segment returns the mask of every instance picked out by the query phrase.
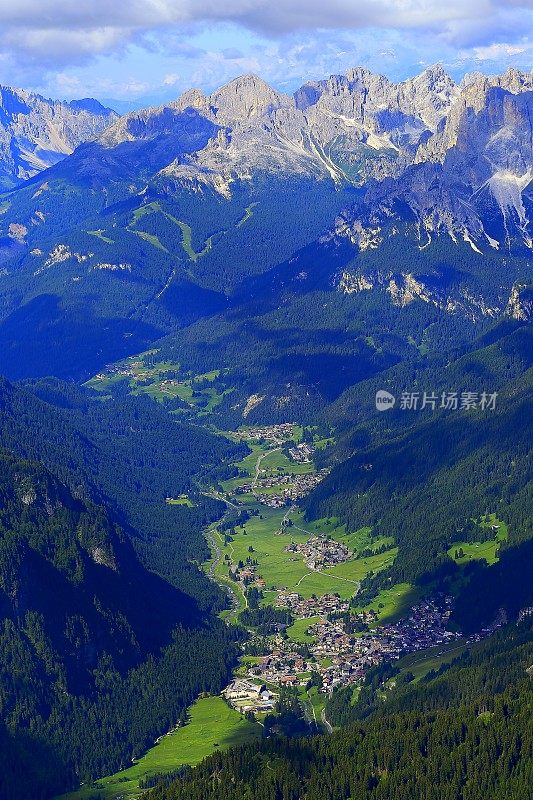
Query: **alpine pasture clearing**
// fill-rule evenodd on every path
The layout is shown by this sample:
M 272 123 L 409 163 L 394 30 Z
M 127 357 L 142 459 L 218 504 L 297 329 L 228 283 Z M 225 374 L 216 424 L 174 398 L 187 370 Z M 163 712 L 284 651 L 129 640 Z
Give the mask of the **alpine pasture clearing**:
M 419 682 L 426 674 L 432 670 L 437 670 L 441 665 L 449 663 L 459 656 L 466 650 L 467 646 L 464 641 L 456 640 L 452 642 L 443 644 L 430 648 L 425 651 L 421 651 L 407 655 L 399 661 L 397 665 L 403 674 L 411 672 L 414 676 L 414 683 Z
M 362 578 L 371 571 L 377 572 L 390 564 L 396 555 L 396 548 L 392 548 L 383 553 L 361 558 L 357 558 L 320 571 L 309 569 L 301 553 L 288 553 L 285 548 L 292 542 L 303 544 L 308 540 L 310 533 L 295 526 L 285 527 L 280 534 L 285 511 L 258 506 L 260 516 L 253 516 L 242 526 L 236 526 L 233 540 L 221 545 L 223 557 L 219 565 L 223 575 L 228 576 L 228 565 L 224 563 L 224 555 L 228 554 L 233 564 L 244 563 L 249 556 L 258 562 L 257 571 L 265 581 L 267 589 L 283 588 L 297 592 L 305 598 L 315 595 L 319 596 L 329 593 L 338 593 L 343 599 L 350 599 L 356 591 Z M 360 532 L 353 537 L 361 542 L 365 540 L 365 534 Z M 350 542 L 350 535 L 341 540 Z M 269 594 L 267 603 L 272 603 L 272 598 Z
M 145 394 L 159 402 L 178 398 L 189 408 L 177 409 L 172 412 L 176 414 L 193 411 L 199 416 L 204 416 L 211 412 L 233 388 L 229 387 L 219 391 L 214 385 L 210 386 L 220 375 L 220 371 L 216 370 L 195 376 L 185 372 L 179 377 L 181 368 L 180 364 L 167 361 L 150 364 L 144 363 L 142 356 L 149 353 L 145 353 L 116 363 L 114 372 L 105 372 L 91 378 L 85 385 L 99 392 L 103 393 L 126 379 L 133 395 Z
M 417 600 L 421 597 L 422 593 L 420 589 L 408 583 L 398 583 L 388 589 L 381 590 L 374 599 L 364 606 L 356 606 L 355 612 L 374 610 L 377 614 L 378 622 L 392 622 L 397 620 L 402 617 Z
M 496 514 L 492 513 L 485 516 L 477 525 L 483 529 L 491 528 L 495 531 L 494 538 L 485 541 L 463 542 L 454 542 L 447 552 L 450 557 L 458 564 L 465 564 L 473 560 L 485 560 L 490 566 L 499 560 L 499 549 L 501 542 L 507 540 L 508 534 L 508 529 L 506 523 L 498 519 Z
M 188 724 L 161 738 L 159 742 L 129 768 L 110 776 L 100 779 L 91 785 L 82 787 L 77 791 L 61 796 L 60 800 L 89 800 L 96 797 L 106 800 L 114 800 L 119 797 L 127 799 L 139 797 L 142 791 L 139 787 L 139 781 L 159 773 L 171 772 L 183 764 L 195 765 L 217 749 L 225 749 L 248 741 L 261 735 L 260 726 L 245 719 L 236 711 L 228 706 L 220 696 L 209 696 L 197 700 L 189 711 L 190 719 Z
M 195 505 L 188 495 L 181 495 L 176 498 L 168 498 L 166 502 L 170 505 L 177 505 L 189 507 L 194 507 Z

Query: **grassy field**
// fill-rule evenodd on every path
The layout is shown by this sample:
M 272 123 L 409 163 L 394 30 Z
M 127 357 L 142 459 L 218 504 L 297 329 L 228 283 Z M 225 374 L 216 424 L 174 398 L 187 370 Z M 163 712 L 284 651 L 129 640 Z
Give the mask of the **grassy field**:
M 427 650 L 411 654 L 401 659 L 397 664 L 403 673 L 409 672 L 413 674 L 415 683 L 419 682 L 426 674 L 432 670 L 437 670 L 442 664 L 449 663 L 463 653 L 466 649 L 466 645 L 464 641 L 460 640 L 449 643 L 436 646 Z
M 248 671 L 251 666 L 260 663 L 260 657 L 252 656 L 242 656 L 239 661 L 239 665 L 234 671 L 235 676 L 243 677 L 248 676 Z
M 183 249 L 189 258 L 195 264 L 199 258 L 207 254 L 212 249 L 213 243 L 213 236 L 210 236 L 205 242 L 203 249 L 200 251 L 195 251 L 192 244 L 192 230 L 190 226 L 183 221 L 177 219 L 168 213 L 164 215 L 182 230 L 182 245 Z
M 168 249 L 164 246 L 156 235 L 150 234 L 146 232 L 129 228 L 130 232 L 136 235 L 156 248 L 168 254 L 169 254 Z
M 195 504 L 193 502 L 187 495 L 181 495 L 176 498 L 169 498 L 167 501 L 168 504 L 173 505 L 177 505 L 190 507 L 194 507 Z
M 162 361 L 152 364 L 146 364 L 143 359 L 144 356 L 155 354 L 156 351 L 147 351 L 147 352 L 116 362 L 115 367 L 119 370 L 126 370 L 131 374 L 127 376 L 115 372 L 109 373 L 103 373 L 88 380 L 85 385 L 90 387 L 98 391 L 104 391 L 118 381 L 128 379 L 131 387 L 134 388 L 140 382 L 148 381 L 158 382 L 160 373 L 171 371 L 180 372 L 180 364 L 168 361 Z
M 114 244 L 114 240 L 105 235 L 104 231 L 101 229 L 99 230 L 87 231 L 88 234 L 92 235 L 109 244 Z
M 376 572 L 390 564 L 396 555 L 396 549 L 392 548 L 384 553 L 363 558 L 357 558 L 320 572 L 309 569 L 300 553 L 287 553 L 286 548 L 291 541 L 303 543 L 309 538 L 310 530 L 302 530 L 295 525 L 286 529 L 286 533 L 278 534 L 285 511 L 259 506 L 260 516 L 252 516 L 243 527 L 236 526 L 233 540 L 224 545 L 222 537 L 219 537 L 222 554 L 228 553 L 233 563 L 244 562 L 250 556 L 258 562 L 258 573 L 265 579 L 267 589 L 282 588 L 298 591 L 304 598 L 336 592 L 345 599 L 350 599 L 356 590 L 361 579 L 371 570 Z M 343 537 L 345 542 L 363 542 L 367 540 L 364 531 Z M 215 573 L 217 577 L 228 577 L 228 567 L 222 559 Z M 267 594 L 267 601 L 272 603 L 272 596 Z M 316 523 L 316 531 L 321 527 Z M 253 552 L 248 551 L 252 546 Z
M 160 247 L 168 252 L 159 241 L 157 237 L 146 234 L 142 231 L 134 230 L 133 227 L 145 216 L 152 214 L 161 214 L 181 230 L 181 245 L 184 252 L 193 263 L 196 263 L 199 258 L 205 255 L 212 249 L 214 236 L 210 236 L 205 242 L 202 251 L 195 251 L 193 244 L 193 233 L 189 224 L 164 211 L 158 202 L 154 201 L 139 208 L 133 212 L 133 219 L 128 228 L 130 231 L 135 233 L 156 246 Z
M 211 525 L 208 531 L 207 539 L 211 550 L 211 557 L 206 561 L 202 565 L 203 570 L 214 578 L 223 588 L 227 586 L 232 596 L 236 601 L 236 605 L 222 611 L 218 616 L 232 624 L 237 624 L 238 620 L 238 616 L 247 606 L 246 600 L 238 585 L 229 577 L 227 568 L 221 561 L 211 574 L 215 560 L 215 553 L 210 542 L 212 538 L 220 548 L 222 553 L 227 552 L 224 546 L 224 537 L 217 529 L 216 525 Z
M 319 692 L 317 686 L 313 686 L 308 690 L 300 688 L 299 692 L 301 700 L 307 711 L 306 715 L 310 721 L 316 722 L 316 728 L 318 732 L 325 732 L 325 728 L 321 720 L 321 714 L 325 707 L 325 703 L 326 699 L 324 694 Z
M 220 391 L 214 386 L 205 385 L 217 380 L 221 372 L 217 370 L 197 376 L 184 375 L 167 381 L 166 373 L 173 373 L 177 376 L 180 372 L 180 364 L 171 362 L 159 362 L 149 365 L 144 363 L 141 356 L 132 357 L 116 364 L 116 368 L 126 370 L 131 374 L 126 375 L 119 373 L 105 373 L 92 378 L 84 384 L 102 393 L 107 391 L 115 384 L 124 380 L 128 381 L 133 395 L 145 394 L 157 401 L 161 402 L 166 398 L 179 398 L 199 417 L 208 415 L 222 400 L 225 395 L 233 391 L 232 386 Z M 188 409 L 178 409 L 171 413 L 182 413 Z
M 268 478 L 280 475 L 296 475 L 309 474 L 314 471 L 314 465 L 310 463 L 298 463 L 284 455 L 280 449 L 273 449 L 268 445 L 253 443 L 249 443 L 250 453 L 235 465 L 241 474 L 237 477 L 226 480 L 221 483 L 224 492 L 231 493 L 238 487 L 250 481 L 255 476 L 258 459 L 262 456 L 259 468 L 259 478 Z M 261 493 L 268 493 L 268 490 L 261 489 Z M 274 488 L 272 492 L 276 493 L 280 489 Z
M 472 560 L 484 560 L 489 564 L 494 564 L 498 560 L 497 553 L 499 546 L 499 542 L 495 540 L 491 540 L 484 542 L 456 542 L 448 551 L 448 555 L 452 558 L 459 564 L 465 564 Z M 455 557 L 455 554 L 462 551 L 463 555 Z
M 320 620 L 320 616 L 311 617 L 302 619 L 296 619 L 293 625 L 287 628 L 286 633 L 290 639 L 298 643 L 309 643 L 315 641 L 315 637 L 307 633 L 306 632 L 309 627 Z
M 247 208 L 246 206 L 245 212 L 242 218 L 236 223 L 235 227 L 239 228 L 247 222 L 253 215 L 253 210 L 258 204 L 258 202 L 252 202 Z
M 291 515 L 291 519 L 293 523 L 293 527 L 297 530 L 305 531 L 310 535 L 329 535 L 334 539 L 347 545 L 351 551 L 358 553 L 365 549 L 369 549 L 374 551 L 385 545 L 392 548 L 395 540 L 391 537 L 382 537 L 378 539 L 371 539 L 371 533 L 372 529 L 369 527 L 364 527 L 355 532 L 348 532 L 343 524 L 340 524 L 337 518 L 333 517 L 329 518 L 323 518 L 312 521 L 306 521 L 302 512 L 297 512 Z
M 382 590 L 368 605 L 356 607 L 355 611 L 367 611 L 373 608 L 377 613 L 379 622 L 392 622 L 403 616 L 414 603 L 418 600 L 421 595 L 420 590 L 413 586 L 407 583 L 396 584 L 388 589 Z
M 498 519 L 495 513 L 486 515 L 479 525 L 480 528 L 487 528 L 498 527 L 498 530 L 492 539 L 486 541 L 462 542 L 455 542 L 448 550 L 448 555 L 452 558 L 459 564 L 464 564 L 474 560 L 485 560 L 489 565 L 497 562 L 500 543 L 508 538 L 508 531 L 506 523 Z M 462 555 L 458 554 L 462 551 Z
M 91 786 L 83 787 L 78 791 L 61 796 L 61 800 L 88 800 L 95 797 L 111 800 L 118 798 L 134 798 L 140 795 L 139 781 L 156 773 L 169 772 L 183 764 L 195 765 L 216 749 L 225 749 L 260 736 L 261 728 L 256 724 L 247 721 L 236 711 L 232 709 L 219 697 L 207 697 L 198 700 L 190 709 L 190 721 L 187 725 L 164 737 L 129 769 L 101 779 Z
M 322 711 L 325 707 L 325 703 L 326 699 L 324 694 L 320 692 L 316 686 L 312 686 L 307 693 L 307 694 L 314 709 L 317 721 L 319 723 Z

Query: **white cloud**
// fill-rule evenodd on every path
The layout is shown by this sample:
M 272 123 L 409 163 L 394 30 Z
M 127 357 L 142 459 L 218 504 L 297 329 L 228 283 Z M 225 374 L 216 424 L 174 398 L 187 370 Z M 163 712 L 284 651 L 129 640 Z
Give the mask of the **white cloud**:
M 501 59 L 507 57 L 525 53 L 532 49 L 532 45 L 514 45 L 501 43 L 482 47 L 474 47 L 474 57 L 480 61 L 489 61 Z
M 255 71 L 282 90 L 291 91 L 306 80 L 327 76 L 361 64 L 398 81 L 439 60 L 457 77 L 487 62 L 492 71 L 501 71 L 511 64 L 527 70 L 532 63 L 529 31 L 533 29 L 533 0 L 327 0 L 206 0 L 35 0 L 0 0 L 0 59 L 2 81 L 63 97 L 92 96 L 154 102 L 171 99 L 194 84 L 209 91 L 241 73 Z
M 165 0 L 77 0 L 0 0 L 0 48 L 20 57 L 32 58 L 52 64 L 82 63 L 100 54 L 119 52 L 133 42 L 149 46 L 148 33 L 162 36 L 191 24 L 233 22 L 267 36 L 278 37 L 296 31 L 323 29 L 354 30 L 381 28 L 432 32 L 436 35 L 457 43 L 486 46 L 502 40 L 501 31 L 513 30 L 522 36 L 531 18 L 532 0 L 329 0 L 328 4 L 320 0 Z

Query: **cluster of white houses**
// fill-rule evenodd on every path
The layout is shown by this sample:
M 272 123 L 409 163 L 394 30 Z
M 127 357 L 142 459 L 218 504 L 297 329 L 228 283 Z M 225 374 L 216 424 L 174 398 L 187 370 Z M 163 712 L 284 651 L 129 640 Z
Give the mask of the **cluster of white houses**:
M 277 447 L 294 438 L 296 426 L 295 423 L 282 423 L 272 425 L 241 428 L 234 434 L 240 439 L 246 441 L 254 441 L 267 443 Z
M 276 599 L 276 606 L 289 609 L 295 617 L 302 619 L 319 616 L 327 617 L 328 614 L 348 612 L 349 608 L 349 602 L 341 599 L 338 594 L 328 593 L 318 597 L 304 598 L 296 592 L 283 589 L 278 589 Z
M 249 677 L 279 687 L 305 685 L 308 677 L 304 673 L 308 674 L 313 667 L 313 662 L 301 656 L 293 642 L 276 637 L 273 648 L 268 654 L 259 658 L 257 663 L 249 668 Z
M 288 449 L 289 455 L 296 463 L 308 463 L 312 462 L 314 451 L 315 453 L 315 447 L 307 442 L 302 442 Z
M 306 564 L 310 569 L 319 571 L 324 568 L 333 566 L 347 561 L 353 557 L 353 554 L 344 543 L 339 542 L 329 537 L 323 536 L 312 536 L 304 543 L 298 543 L 292 542 L 285 548 L 288 553 L 301 553 Z
M 231 682 L 222 693 L 230 705 L 242 713 L 251 712 L 255 714 L 260 713 L 268 713 L 273 711 L 275 705 L 276 693 L 272 691 L 264 684 L 259 684 L 250 680 L 238 678 Z
M 328 658 L 332 663 L 321 671 L 324 691 L 330 692 L 338 686 L 360 681 L 369 668 L 387 660 L 395 660 L 407 654 L 452 641 L 460 635 L 446 629 L 451 610 L 451 598 L 445 597 L 435 601 L 422 601 L 413 607 L 409 616 L 395 623 L 385 624 L 373 631 L 365 632 L 355 636 L 348 634 L 344 620 L 324 620 L 310 626 L 309 633 L 315 637 L 316 643 L 310 647 L 316 659 Z
M 289 506 L 306 495 L 320 483 L 328 473 L 328 469 L 323 469 L 317 472 L 300 475 L 282 475 L 259 479 L 255 484 L 242 484 L 237 491 L 241 493 L 253 493 L 257 501 L 264 505 L 274 508 L 281 508 Z M 279 486 L 279 491 L 273 493 L 266 491 Z

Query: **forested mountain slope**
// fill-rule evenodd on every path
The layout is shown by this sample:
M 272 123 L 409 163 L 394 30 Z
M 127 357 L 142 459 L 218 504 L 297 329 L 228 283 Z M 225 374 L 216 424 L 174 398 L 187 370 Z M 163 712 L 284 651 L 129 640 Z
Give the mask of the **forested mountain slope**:
M 77 498 L 41 465 L 0 452 L 0 656 L 2 765 L 1 798 L 46 797 L 79 781 L 119 766 L 145 747 L 153 737 L 177 720 L 179 714 L 200 690 L 217 690 L 226 676 L 232 652 L 230 640 L 220 625 L 207 628 L 193 600 L 141 566 L 130 543 L 103 508 Z M 200 657 L 204 668 L 199 676 L 192 667 Z
M 531 439 L 532 435 L 531 371 L 505 386 L 499 394 L 495 411 L 443 412 L 419 423 L 404 433 L 399 422 L 392 439 L 373 446 L 361 447 L 355 455 L 335 468 L 304 503 L 311 518 L 338 516 L 351 531 L 372 524 L 375 536 L 392 536 L 400 547 L 400 554 L 388 576 L 394 582 L 424 580 L 448 565 L 453 566 L 447 552 L 455 541 L 475 540 L 481 533 L 471 521 L 493 511 L 509 525 L 509 539 L 503 547 L 515 545 L 531 537 Z M 395 414 L 408 416 L 410 412 L 399 409 Z
M 87 390 L 50 380 L 23 389 L 3 380 L 0 386 L 0 428 L 3 444 L 19 456 L 39 460 L 82 496 L 106 503 L 116 518 L 129 534 L 143 561 L 185 591 L 195 595 L 203 606 L 208 608 L 221 602 L 221 594 L 189 560 L 201 561 L 209 554 L 201 532 L 203 525 L 220 515 L 222 504 L 200 495 L 192 508 L 167 505 L 166 499 L 188 491 L 195 491 L 198 472 L 206 473 L 226 458 L 244 451 L 243 447 L 197 427 L 181 424 L 162 407 L 146 397 L 132 397 L 125 394 L 119 399 L 102 402 L 92 398 Z
M 469 647 L 459 663 L 415 683 L 405 672 L 372 672 L 357 698 L 351 682 L 328 700 L 332 722 L 352 726 L 327 738 L 291 741 L 276 737 L 224 756 L 217 754 L 173 786 L 157 788 L 153 798 L 277 800 L 404 800 L 523 800 L 530 775 L 531 633 L 527 618 L 515 627 L 520 611 L 533 603 L 528 568 L 531 562 L 532 285 L 531 260 L 532 76 L 510 70 L 500 77 L 469 76 L 459 85 L 436 66 L 399 85 L 361 69 L 304 85 L 293 97 L 276 91 L 255 76 L 243 76 L 207 96 L 194 89 L 167 106 L 127 114 L 52 168 L 0 194 L 0 375 L 0 503 L 0 748 L 0 795 L 10 800 L 39 800 L 125 767 L 179 720 L 202 691 L 218 694 L 229 680 L 246 631 L 217 617 L 228 610 L 233 535 L 243 537 L 246 563 L 256 568 L 253 537 L 281 533 L 293 512 L 303 538 L 322 528 L 355 543 L 337 549 L 347 557 L 319 576 L 344 581 L 345 613 L 377 607 L 389 589 L 407 606 L 412 597 L 445 594 L 453 625 L 469 635 L 497 618 L 511 623 L 491 642 Z M 263 579 L 252 591 L 243 578 L 241 623 L 292 615 L 271 605 L 277 587 Z M 278 507 L 258 499 L 256 487 L 270 443 L 277 459 L 263 487 L 280 491 Z M 271 434 L 258 443 L 247 427 L 287 423 L 294 440 Z M 206 529 L 237 506 L 220 527 L 221 547 L 210 566 Z M 491 541 L 491 563 L 459 553 Z M 396 406 L 383 413 L 375 407 L 379 389 L 394 394 Z M 300 438 L 312 444 L 303 462 L 289 454 Z M 248 652 L 261 653 L 273 643 L 256 636 Z M 443 409 L 440 398 L 455 391 L 459 406 Z M 415 393 L 420 403 L 410 410 L 400 398 Z M 280 562 L 294 557 L 278 537 Z M 468 392 L 477 398 L 470 408 L 459 407 Z M 497 398 L 483 408 L 479 396 Z M 238 622 L 238 607 L 225 615 Z

